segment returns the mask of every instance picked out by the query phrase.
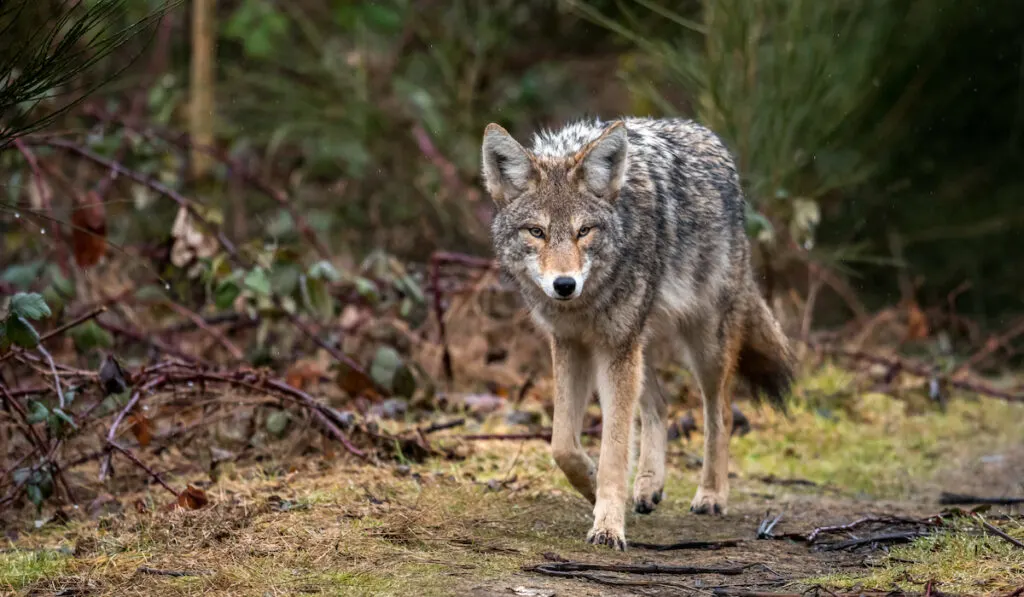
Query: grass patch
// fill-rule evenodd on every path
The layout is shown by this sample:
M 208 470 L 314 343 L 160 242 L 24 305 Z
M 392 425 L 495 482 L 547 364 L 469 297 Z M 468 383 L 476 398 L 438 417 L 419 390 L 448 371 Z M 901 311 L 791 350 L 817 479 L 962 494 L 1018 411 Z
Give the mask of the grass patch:
M 816 584 L 838 589 L 890 590 L 897 587 L 904 591 L 921 591 L 930 580 L 935 588 L 947 592 L 978 595 L 980 590 L 988 594 L 1007 593 L 1024 585 L 1024 551 L 998 537 L 968 534 L 967 530 L 977 530 L 976 526 L 971 529 L 964 528 L 957 532 L 945 532 L 921 538 L 908 545 L 895 547 L 879 561 L 880 566 L 860 572 L 851 572 L 805 580 L 808 585 Z M 1004 525 L 1003 530 L 1018 539 L 1024 539 L 1024 526 L 1017 522 Z
M 850 397 L 827 411 L 820 401 L 797 401 L 788 419 L 764 408 L 753 417 L 760 427 L 757 432 L 732 439 L 731 452 L 735 470 L 745 475 L 775 475 L 781 477 L 798 477 L 833 486 L 845 492 L 866 497 L 895 499 L 935 490 L 935 474 L 965 465 L 987 451 L 1019 444 L 1021 426 L 1024 422 L 1024 406 L 994 399 L 967 399 L 958 397 L 950 402 L 945 412 L 934 409 L 911 414 L 906 401 L 877 393 L 866 393 Z M 822 373 L 803 382 L 799 392 L 820 391 L 837 392 L 847 383 L 844 375 L 826 368 Z
M 71 561 L 70 556 L 61 552 L 50 550 L 14 550 L 0 553 L 0 589 L 13 590 L 19 590 L 34 583 L 59 576 L 68 568 Z

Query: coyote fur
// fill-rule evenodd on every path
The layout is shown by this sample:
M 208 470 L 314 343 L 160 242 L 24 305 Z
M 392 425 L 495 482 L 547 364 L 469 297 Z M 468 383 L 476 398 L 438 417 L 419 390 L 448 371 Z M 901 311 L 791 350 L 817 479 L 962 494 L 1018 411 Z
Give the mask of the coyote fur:
M 497 208 L 492 227 L 494 250 L 503 273 L 515 281 L 536 322 L 550 337 L 555 390 L 551 447 L 554 460 L 575 488 L 593 504 L 593 525 L 587 536 L 588 542 L 625 550 L 625 514 L 635 418 L 639 418 L 640 448 L 632 495 L 635 512 L 651 513 L 663 497 L 667 435 L 665 398 L 661 396 L 648 355 L 652 342 L 665 338 L 677 344 L 702 393 L 705 433 L 704 456 L 698 491 L 690 504 L 692 513 L 725 514 L 728 495 L 728 444 L 732 423 L 730 395 L 734 373 L 783 410 L 793 374 L 792 355 L 788 340 L 757 287 L 751 271 L 743 195 L 732 156 L 717 135 L 691 120 L 630 118 L 611 121 L 576 121 L 557 131 L 539 131 L 528 151 L 497 123 L 486 126 L 482 147 L 482 178 Z M 585 408 L 596 388 L 603 417 L 599 460 L 596 465 L 582 448 L 580 438 Z

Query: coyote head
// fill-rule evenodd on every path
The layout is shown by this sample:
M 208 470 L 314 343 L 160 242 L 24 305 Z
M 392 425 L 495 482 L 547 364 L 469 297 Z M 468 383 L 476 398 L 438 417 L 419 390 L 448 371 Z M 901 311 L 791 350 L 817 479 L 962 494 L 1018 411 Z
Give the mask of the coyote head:
M 567 304 L 586 295 L 589 288 L 598 285 L 604 266 L 614 262 L 616 239 L 621 229 L 615 213 L 615 204 L 624 183 L 627 163 L 628 144 L 625 126 L 617 121 L 573 155 L 554 157 L 536 155 L 525 149 L 500 126 L 491 123 L 485 130 L 482 149 L 483 175 L 486 188 L 498 207 L 492 226 L 493 240 L 499 263 L 524 286 L 536 285 L 549 299 Z

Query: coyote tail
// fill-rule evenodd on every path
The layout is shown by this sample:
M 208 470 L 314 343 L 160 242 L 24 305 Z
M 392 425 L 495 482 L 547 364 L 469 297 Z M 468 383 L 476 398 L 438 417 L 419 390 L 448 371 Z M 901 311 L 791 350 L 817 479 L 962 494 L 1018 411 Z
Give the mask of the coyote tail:
M 756 402 L 766 396 L 771 406 L 785 413 L 787 409 L 786 403 L 794 377 L 795 359 L 787 337 L 765 301 L 759 294 L 755 294 L 748 311 L 738 356 L 737 372 L 748 384 Z

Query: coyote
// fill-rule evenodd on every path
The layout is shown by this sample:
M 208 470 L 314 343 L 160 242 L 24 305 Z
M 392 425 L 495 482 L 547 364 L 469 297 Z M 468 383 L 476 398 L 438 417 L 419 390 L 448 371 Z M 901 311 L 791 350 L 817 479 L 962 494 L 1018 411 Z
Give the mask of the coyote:
M 664 496 L 667 400 L 660 393 L 648 355 L 653 340 L 668 339 L 681 345 L 682 358 L 701 388 L 705 426 L 704 458 L 699 487 L 689 509 L 698 514 L 725 514 L 728 495 L 728 443 L 731 428 L 730 383 L 735 372 L 757 393 L 764 392 L 774 406 L 784 410 L 793 374 L 793 357 L 787 338 L 757 288 L 750 268 L 743 195 L 732 156 L 715 133 L 687 119 L 626 118 L 613 121 L 576 121 L 559 130 L 537 132 L 528 151 L 498 124 L 487 125 L 482 142 L 482 178 L 497 207 L 492 226 L 493 247 L 503 273 L 515 281 L 538 326 L 550 336 L 555 387 L 552 456 L 575 489 L 593 504 L 594 521 L 586 541 L 622 550 L 626 548 L 624 525 L 636 409 L 639 403 L 640 453 L 632 491 L 635 512 L 651 513 Z M 583 414 L 596 387 L 603 416 L 599 463 L 595 466 L 580 444 Z

